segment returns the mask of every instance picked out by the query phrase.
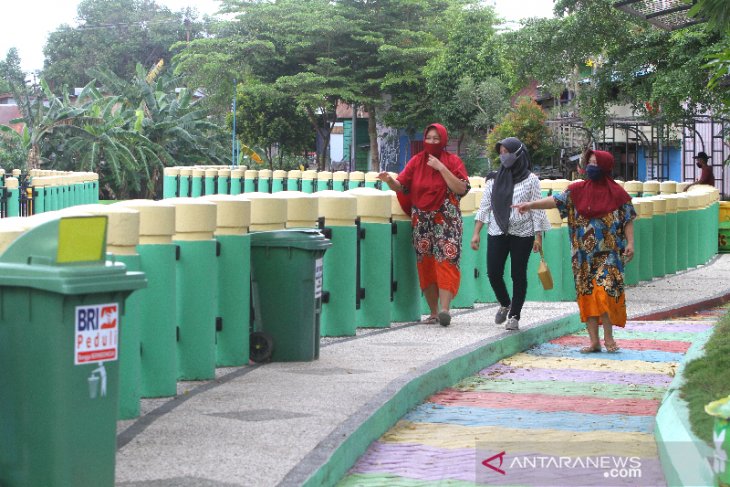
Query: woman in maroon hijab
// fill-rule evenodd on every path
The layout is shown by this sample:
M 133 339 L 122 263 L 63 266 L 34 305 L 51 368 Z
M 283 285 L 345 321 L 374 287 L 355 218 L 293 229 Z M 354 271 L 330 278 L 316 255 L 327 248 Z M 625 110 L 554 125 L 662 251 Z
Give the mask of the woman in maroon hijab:
M 581 318 L 586 324 L 590 339 L 590 345 L 581 349 L 582 353 L 601 352 L 601 347 L 598 330 L 599 324 L 603 325 L 605 346 L 608 352 L 615 352 L 619 349 L 612 335 L 612 325 L 623 327 L 626 322 L 626 313 L 624 287 L 624 265 L 632 259 L 634 254 L 633 220 L 637 217 L 629 195 L 611 177 L 615 158 L 607 151 L 587 151 L 586 180 L 573 183 L 562 193 L 535 201 L 514 205 L 521 212 L 537 209 L 557 208 L 563 218 L 567 217 L 572 251 L 572 264 Z
M 469 191 L 468 175 L 460 157 L 445 150 L 448 140 L 447 130 L 441 124 L 430 124 L 424 132 L 424 149 L 410 159 L 401 173 L 394 179 L 385 171 L 377 176 L 396 192 L 400 204 L 406 214 L 411 214 L 413 230 L 413 243 L 417 256 L 417 266 L 420 285 L 430 309 L 430 316 L 423 321 L 430 324 L 438 322 L 443 326 L 449 326 L 451 319 L 449 311 L 452 299 L 457 294 L 460 282 L 459 264 L 462 239 L 462 221 L 459 203 L 460 198 Z

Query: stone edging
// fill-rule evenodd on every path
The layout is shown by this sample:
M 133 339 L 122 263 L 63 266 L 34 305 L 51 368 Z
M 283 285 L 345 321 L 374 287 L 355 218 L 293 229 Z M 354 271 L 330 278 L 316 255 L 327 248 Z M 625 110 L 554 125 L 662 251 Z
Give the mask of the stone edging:
M 412 408 L 433 394 L 459 381 L 500 360 L 552 339 L 581 330 L 583 326 L 578 313 L 572 313 L 556 320 L 546 321 L 518 333 L 505 332 L 489 340 L 485 340 L 462 348 L 428 363 L 388 384 L 384 390 L 363 406 L 325 438 L 298 464 L 286 475 L 279 485 L 314 487 L 335 485 L 365 452 L 371 443 L 379 438 Z
M 662 400 L 661 404 L 656 416 L 654 434 L 657 444 L 660 462 L 668 485 L 682 487 L 714 485 L 714 475 L 708 461 L 713 452 L 708 445 L 694 435 L 690 426 L 688 405 L 680 396 L 679 390 L 684 383 L 683 371 L 688 362 L 704 355 L 704 346 L 714 330 L 708 330 L 696 339 L 687 352 Z

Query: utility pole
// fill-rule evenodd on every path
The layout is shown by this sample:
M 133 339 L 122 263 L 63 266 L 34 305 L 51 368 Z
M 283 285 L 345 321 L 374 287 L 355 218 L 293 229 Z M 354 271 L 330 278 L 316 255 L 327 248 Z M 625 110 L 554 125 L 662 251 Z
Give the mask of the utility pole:
M 232 154 L 231 167 L 235 168 L 237 164 L 237 156 L 236 152 L 237 147 L 236 140 L 236 109 L 237 81 L 234 77 L 233 84 L 234 89 L 233 91 L 233 95 L 232 112 L 233 116 L 232 127 Z
M 351 133 L 350 164 L 349 171 L 351 172 L 355 170 L 356 164 L 356 134 L 357 112 L 357 105 L 353 103 L 351 106 L 352 108 L 352 126 Z

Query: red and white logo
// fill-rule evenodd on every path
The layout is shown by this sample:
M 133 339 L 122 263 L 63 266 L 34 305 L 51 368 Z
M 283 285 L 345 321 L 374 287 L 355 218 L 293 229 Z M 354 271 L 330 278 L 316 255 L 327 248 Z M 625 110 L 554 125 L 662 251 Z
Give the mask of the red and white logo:
M 75 365 L 118 360 L 119 310 L 117 302 L 104 304 L 80 306 L 75 307 L 75 324 L 74 361 Z

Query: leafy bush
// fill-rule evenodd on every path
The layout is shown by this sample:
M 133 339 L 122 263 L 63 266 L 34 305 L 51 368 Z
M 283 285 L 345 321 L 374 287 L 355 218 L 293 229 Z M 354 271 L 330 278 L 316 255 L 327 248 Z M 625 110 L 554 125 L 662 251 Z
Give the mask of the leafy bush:
M 705 346 L 705 355 L 689 362 L 684 369 L 685 382 L 680 391 L 682 398 L 688 403 L 689 409 L 690 422 L 693 433 L 712 446 L 712 432 L 714 419 L 704 411 L 704 406 L 709 402 L 726 397 L 730 394 L 730 384 L 727 373 L 730 369 L 730 314 L 727 314 L 715 328 L 713 333 Z
M 527 146 L 533 165 L 548 165 L 556 149 L 552 141 L 552 136 L 546 124 L 547 115 L 537 103 L 528 98 L 519 98 L 515 106 L 489 134 L 486 141 L 489 156 L 495 160 L 498 156 L 495 147 L 496 143 L 507 137 L 517 137 Z

